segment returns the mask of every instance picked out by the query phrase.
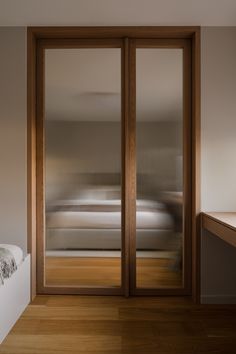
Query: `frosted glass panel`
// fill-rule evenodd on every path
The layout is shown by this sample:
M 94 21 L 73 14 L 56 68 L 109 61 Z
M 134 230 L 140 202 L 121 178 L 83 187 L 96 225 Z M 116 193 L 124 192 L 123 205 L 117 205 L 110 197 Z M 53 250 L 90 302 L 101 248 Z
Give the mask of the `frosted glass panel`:
M 121 283 L 121 105 L 121 54 L 120 49 L 96 48 L 82 49 L 47 49 L 45 55 L 45 190 L 45 218 L 46 222 L 45 239 L 45 263 L 46 285 L 61 286 L 96 287 L 120 287 Z
M 155 48 L 151 49 L 136 49 L 136 64 L 137 140 L 137 178 L 136 227 L 137 287 L 146 288 L 171 288 L 182 287 L 183 241 L 183 147 L 182 139 L 183 123 L 183 56 L 182 49 L 166 49 Z

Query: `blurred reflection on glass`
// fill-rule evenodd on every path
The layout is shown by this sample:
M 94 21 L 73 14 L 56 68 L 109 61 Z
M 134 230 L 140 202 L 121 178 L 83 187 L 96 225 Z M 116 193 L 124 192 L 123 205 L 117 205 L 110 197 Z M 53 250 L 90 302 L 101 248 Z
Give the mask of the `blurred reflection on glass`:
M 136 49 L 136 65 L 137 139 L 137 182 L 136 225 L 137 287 L 148 288 L 173 288 L 182 286 L 182 256 L 183 244 L 182 228 L 183 210 L 182 206 L 183 180 L 182 172 L 183 168 L 183 148 L 182 141 L 183 119 L 183 61 L 181 49 L 166 49 L 155 48 L 151 49 Z
M 45 170 L 46 188 L 45 192 L 46 208 L 46 251 L 46 285 L 97 287 L 116 287 L 121 285 L 121 133 L 121 49 L 91 48 L 89 49 L 46 49 L 45 66 L 45 146 L 46 166 Z

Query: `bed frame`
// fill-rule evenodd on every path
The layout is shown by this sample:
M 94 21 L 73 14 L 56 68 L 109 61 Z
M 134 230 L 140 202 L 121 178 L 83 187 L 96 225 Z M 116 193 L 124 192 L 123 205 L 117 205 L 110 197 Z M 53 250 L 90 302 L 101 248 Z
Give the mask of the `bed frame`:
M 0 344 L 9 332 L 29 303 L 30 301 L 30 255 L 27 255 L 24 260 L 18 268 L 16 272 L 10 278 L 5 281 L 4 285 L 0 286 Z

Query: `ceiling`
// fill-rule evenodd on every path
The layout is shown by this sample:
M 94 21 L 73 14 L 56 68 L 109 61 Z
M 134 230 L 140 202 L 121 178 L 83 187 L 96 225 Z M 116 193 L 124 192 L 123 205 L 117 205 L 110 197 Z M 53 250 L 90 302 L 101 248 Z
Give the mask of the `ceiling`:
M 189 25 L 214 26 L 231 26 L 236 25 L 236 0 L 19 0 L 0 0 L 0 26 L 61 25 L 80 25 L 92 26 L 97 25 L 101 26 L 108 25 Z
M 91 48 L 89 49 L 47 49 L 45 60 L 45 110 L 46 120 L 55 121 L 121 121 L 121 51 L 117 48 Z M 181 49 L 137 49 L 136 58 L 136 83 L 137 121 L 176 121 L 182 119 L 182 93 L 183 61 Z

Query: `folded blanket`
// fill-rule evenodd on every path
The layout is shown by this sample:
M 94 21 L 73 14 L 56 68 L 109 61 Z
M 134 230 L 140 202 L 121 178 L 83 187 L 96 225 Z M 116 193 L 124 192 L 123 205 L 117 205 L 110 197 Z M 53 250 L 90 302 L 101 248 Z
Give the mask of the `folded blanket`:
M 9 250 L 4 248 L 0 248 L 0 285 L 1 283 L 3 284 L 4 283 L 4 279 L 10 278 L 13 273 L 17 270 L 17 267 L 15 259 L 13 255 Z

